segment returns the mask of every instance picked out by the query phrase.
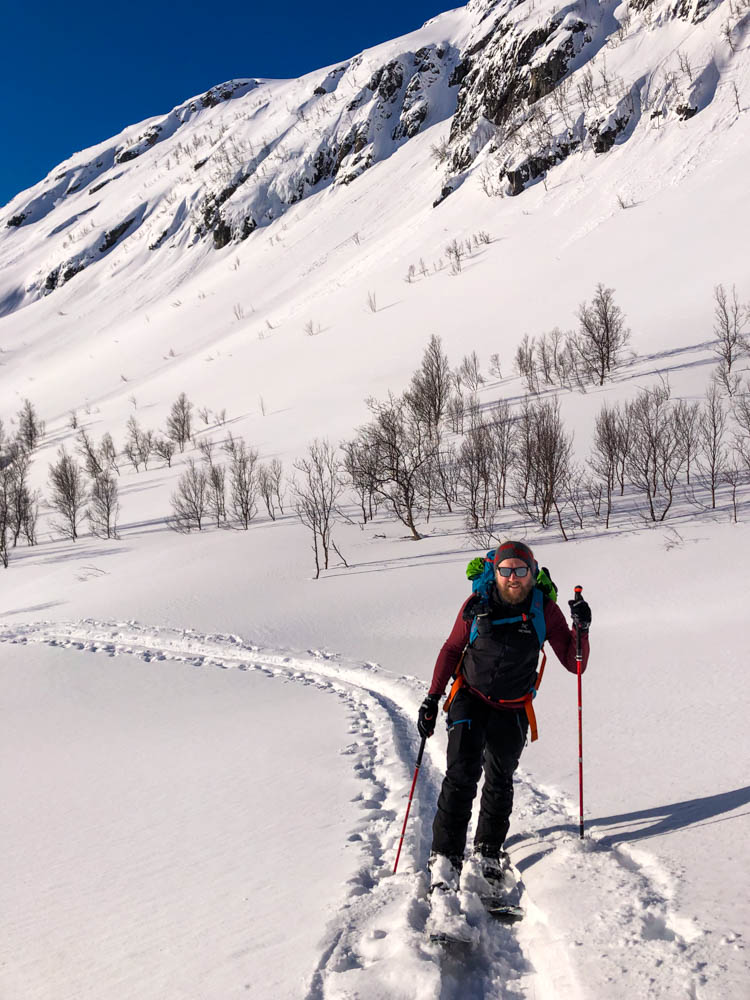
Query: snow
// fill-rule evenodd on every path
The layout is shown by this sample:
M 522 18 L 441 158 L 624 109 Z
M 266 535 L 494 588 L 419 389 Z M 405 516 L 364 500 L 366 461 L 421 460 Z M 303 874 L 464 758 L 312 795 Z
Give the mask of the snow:
M 426 858 L 446 747 L 442 726 L 428 743 L 398 874 L 391 874 L 418 747 L 415 720 L 437 653 L 467 592 L 463 569 L 472 552 L 458 517 L 438 516 L 414 543 L 394 521 L 336 527 L 336 541 L 348 560 L 314 580 L 309 536 L 288 510 L 275 523 L 260 516 L 249 530 L 177 535 L 163 523 L 188 451 L 167 468 L 122 473 L 120 539 L 63 541 L 45 513 L 38 547 L 16 549 L 0 581 L 1 762 L 4 816 L 0 829 L 0 870 L 8 914 L 0 950 L 0 993 L 11 1000 L 186 998 L 427 998 L 532 997 L 542 1000 L 742 997 L 750 984 L 746 732 L 748 697 L 743 681 L 749 543 L 746 499 L 736 526 L 724 499 L 714 515 L 682 512 L 650 529 L 635 515 L 622 516 L 610 532 L 591 527 L 566 543 L 509 515 L 508 535 L 526 537 L 566 597 L 579 582 L 593 609 L 591 662 L 583 683 L 586 839 L 578 842 L 576 684 L 551 656 L 537 704 L 540 739 L 524 751 L 508 847 L 523 884 L 526 920 L 512 929 L 490 922 L 470 892 L 463 899 L 479 943 L 469 960 L 454 962 L 426 942 Z M 633 78 L 674 65 L 678 47 L 693 60 L 703 110 L 685 123 L 639 120 L 631 136 L 605 155 L 576 154 L 517 198 L 487 198 L 475 173 L 435 209 L 442 178 L 429 151 L 448 131 L 447 104 L 430 126 L 346 186 L 323 187 L 242 242 L 219 251 L 170 239 L 156 252 L 146 247 L 195 193 L 164 164 L 176 144 L 211 123 L 235 127 L 235 107 L 254 108 L 247 135 L 274 134 L 329 69 L 292 81 L 248 81 L 238 100 L 191 112 L 189 100 L 169 117 L 164 143 L 121 165 L 102 192 L 42 195 L 46 181 L 9 203 L 9 215 L 34 198 L 46 220 L 0 233 L 0 297 L 35 286 L 91 219 L 109 229 L 148 202 L 150 230 L 38 301 L 30 293 L 0 320 L 0 413 L 7 428 L 23 397 L 32 398 L 48 428 L 31 473 L 41 489 L 60 443 L 73 449 L 70 409 L 97 439 L 108 429 L 121 447 L 127 418 L 159 428 L 179 391 L 229 418 L 198 429 L 219 442 L 230 430 L 287 468 L 315 436 L 340 442 L 368 417 L 364 399 L 403 389 L 432 332 L 439 334 L 453 363 L 475 348 L 484 364 L 499 351 L 506 379 L 486 383 L 481 400 L 519 399 L 524 389 L 510 371 L 520 337 L 574 324 L 576 310 L 600 281 L 613 287 L 630 325 L 635 359 L 602 388 L 560 397 L 580 458 L 586 458 L 594 413 L 667 375 L 675 397 L 701 398 L 716 360 L 710 348 L 713 286 L 722 282 L 750 300 L 747 248 L 749 115 L 737 110 L 730 83 L 736 81 L 744 109 L 750 99 L 747 39 L 737 36 L 735 55 L 721 42 L 722 5 L 702 23 L 640 27 L 605 55 L 610 72 Z M 367 51 L 355 82 L 407 50 L 472 38 L 481 5 L 434 18 L 422 31 Z M 491 233 L 456 276 L 433 268 L 451 239 Z M 141 136 L 159 115 L 63 165 L 72 172 Z M 296 122 L 299 149 L 311 141 L 315 123 Z M 431 273 L 403 280 L 422 257 Z
M 320 914 L 334 913 L 340 882 L 350 874 L 356 860 L 346 841 L 351 823 L 349 802 L 359 786 L 341 747 L 350 739 L 347 706 L 326 695 L 323 685 L 284 684 L 259 671 L 204 669 L 143 656 L 121 657 L 113 646 L 102 656 L 80 656 L 72 645 L 62 649 L 5 644 L 2 657 L 3 717 L 2 780 L 7 806 L 0 841 L 3 859 L 4 933 L 3 995 L 10 997 L 154 997 L 243 996 L 260 981 L 271 996 L 298 997 L 316 959 Z M 309 824 L 319 829 L 325 841 L 309 856 Z M 320 729 L 312 746 L 305 727 L 312 712 Z M 294 807 L 303 797 L 307 801 L 304 813 Z M 305 761 L 305 767 L 289 767 L 289 761 Z

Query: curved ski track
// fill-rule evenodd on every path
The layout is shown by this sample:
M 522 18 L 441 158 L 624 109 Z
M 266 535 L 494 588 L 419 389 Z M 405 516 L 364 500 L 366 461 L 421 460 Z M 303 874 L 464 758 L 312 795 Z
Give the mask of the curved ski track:
M 595 870 L 595 877 L 587 889 L 591 924 L 594 948 L 617 965 L 618 985 L 611 994 L 595 991 L 593 982 L 581 983 L 571 960 L 571 944 L 579 944 L 526 894 L 527 919 L 515 929 L 491 921 L 475 894 L 463 892 L 462 901 L 469 922 L 478 928 L 480 944 L 467 956 L 451 955 L 427 942 L 424 931 L 429 910 L 424 869 L 429 850 L 431 821 L 444 767 L 442 744 L 428 743 L 397 876 L 392 871 L 419 743 L 414 720 L 425 686 L 414 677 L 394 675 L 369 662 L 354 663 L 318 650 L 287 654 L 260 648 L 233 634 L 212 634 L 137 623 L 84 620 L 76 622 L 44 622 L 14 626 L 0 624 L 0 642 L 57 646 L 116 656 L 127 654 L 148 661 L 178 660 L 192 666 L 253 671 L 326 690 L 341 699 L 351 719 L 351 743 L 340 752 L 349 756 L 363 789 L 354 800 L 361 814 L 348 838 L 361 847 L 361 864 L 342 892 L 342 906 L 325 931 L 318 962 L 308 982 L 305 1000 L 341 1000 L 358 997 L 374 1000 L 473 1000 L 530 997 L 540 1000 L 595 996 L 669 997 L 661 977 L 644 980 L 637 970 L 624 968 L 616 952 L 618 938 L 631 956 L 634 943 L 650 948 L 649 961 L 670 966 L 669 988 L 681 980 L 685 997 L 700 997 L 697 958 L 690 954 L 690 933 L 683 939 L 670 912 L 670 893 L 660 873 L 622 851 L 598 849 L 594 839 L 583 853 L 568 833 L 542 833 L 540 828 L 570 824 L 571 812 L 562 795 L 536 787 L 520 772 L 516 795 L 514 849 L 526 851 L 527 865 L 561 851 L 559 864 Z M 589 955 L 589 964 L 602 960 Z

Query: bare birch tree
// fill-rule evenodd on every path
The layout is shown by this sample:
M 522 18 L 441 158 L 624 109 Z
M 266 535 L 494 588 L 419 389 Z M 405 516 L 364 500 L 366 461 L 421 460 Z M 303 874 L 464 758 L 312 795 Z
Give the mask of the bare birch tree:
M 184 451 L 185 444 L 190 440 L 192 431 L 192 415 L 193 405 L 183 391 L 172 405 L 167 421 L 167 436 L 173 440 L 179 448 L 181 453 Z
M 83 472 L 77 463 L 62 446 L 58 453 L 58 461 L 49 466 L 49 479 L 51 490 L 49 501 L 51 508 L 62 517 L 58 525 L 71 540 L 77 540 L 79 522 L 85 511 L 88 495 Z
M 207 513 L 208 491 L 208 479 L 205 468 L 197 464 L 191 457 L 187 462 L 185 470 L 179 478 L 176 489 L 172 495 L 171 502 L 173 513 L 170 524 L 178 531 L 189 532 L 194 529 L 201 530 Z
M 248 448 L 244 440 L 230 437 L 223 447 L 230 457 L 230 489 L 232 512 L 245 530 L 249 528 L 250 523 L 257 513 L 257 503 L 258 481 L 256 468 L 258 459 L 258 451 L 253 448 Z
M 578 352 L 589 375 L 601 385 L 607 376 L 622 363 L 624 350 L 630 340 L 630 332 L 626 327 L 624 314 L 614 301 L 614 290 L 598 283 L 592 302 L 582 304 L 578 310 L 579 328 L 576 344 Z
M 103 471 L 94 477 L 90 493 L 87 515 L 92 533 L 97 536 L 109 539 L 117 537 L 117 520 L 119 513 L 118 489 L 116 479 L 111 473 Z
M 750 308 L 742 306 L 738 300 L 736 287 L 732 285 L 731 296 L 726 290 L 720 283 L 714 290 L 714 332 L 716 339 L 714 350 L 719 359 L 716 377 L 731 398 L 739 389 L 739 380 L 737 374 L 732 370 L 740 356 L 748 352 L 749 347 L 746 329 L 746 324 L 750 318 Z
M 313 539 L 312 545 L 316 567 L 315 579 L 319 578 L 321 569 L 328 569 L 331 550 L 335 552 L 346 566 L 346 561 L 337 547 L 333 538 L 333 528 L 337 512 L 337 504 L 344 490 L 343 467 L 335 450 L 328 441 L 316 439 L 308 448 L 306 456 L 295 461 L 294 468 L 298 474 L 290 481 L 296 512 L 302 523 L 311 531 Z

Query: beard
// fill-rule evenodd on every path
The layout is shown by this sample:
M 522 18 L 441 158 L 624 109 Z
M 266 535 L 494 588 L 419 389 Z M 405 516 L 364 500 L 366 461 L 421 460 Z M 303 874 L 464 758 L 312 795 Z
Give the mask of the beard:
M 515 605 L 523 603 L 528 597 L 534 585 L 534 581 L 533 576 L 529 573 L 528 577 L 518 581 L 518 586 L 510 587 L 512 579 L 515 583 L 515 578 L 502 579 L 499 583 L 496 578 L 496 588 L 501 598 L 506 604 Z

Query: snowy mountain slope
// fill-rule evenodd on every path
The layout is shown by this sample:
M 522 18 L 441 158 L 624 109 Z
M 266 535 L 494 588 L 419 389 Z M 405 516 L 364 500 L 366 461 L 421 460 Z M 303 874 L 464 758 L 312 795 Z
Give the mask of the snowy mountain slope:
M 309 536 L 289 513 L 274 523 L 261 516 L 247 532 L 172 533 L 163 522 L 189 450 L 168 468 L 122 469 L 120 539 L 62 542 L 45 510 L 35 548 L 18 547 L 0 581 L 6 806 L 3 883 L 13 887 L 14 921 L 0 958 L 0 991 L 12 997 L 226 997 L 235 995 L 332 997 L 471 996 L 722 998 L 745 995 L 750 914 L 740 877 L 748 867 L 744 595 L 748 592 L 746 506 L 733 526 L 725 495 L 717 512 L 696 518 L 686 509 L 649 531 L 631 511 L 609 535 L 593 528 L 568 543 L 509 514 L 507 533 L 526 535 L 552 568 L 564 598 L 581 581 L 594 609 L 592 668 L 584 679 L 588 847 L 575 841 L 576 762 L 574 681 L 552 661 L 539 700 L 541 739 L 525 752 L 510 845 L 526 886 L 529 919 L 512 933 L 482 926 L 483 949 L 471 968 L 451 966 L 424 946 L 424 864 L 444 749 L 442 732 L 430 744 L 400 875 L 389 877 L 416 749 L 414 713 L 464 591 L 468 543 L 459 517 L 434 517 L 417 545 L 382 514 L 374 524 L 336 529 L 347 562 L 313 581 Z M 31 470 L 41 490 L 60 443 L 74 450 L 69 410 L 96 439 L 109 430 L 121 446 L 128 416 L 159 429 L 179 391 L 213 412 L 197 438 L 238 434 L 287 468 L 314 436 L 347 437 L 366 418 L 365 396 L 403 388 L 432 332 L 439 333 L 454 365 L 469 351 L 501 354 L 505 378 L 485 382 L 480 402 L 523 397 L 510 363 L 522 335 L 570 325 L 599 280 L 613 287 L 628 319 L 636 358 L 600 389 L 560 396 L 582 460 L 600 403 L 622 401 L 666 375 L 676 398 L 699 399 L 712 372 L 712 288 L 721 281 L 750 299 L 747 247 L 750 66 L 741 4 L 576 4 L 559 11 L 546 3 L 476 4 L 440 16 L 418 31 L 297 81 L 233 81 L 75 157 L 7 205 L 0 219 L 0 414 L 10 432 L 22 398 L 32 398 L 48 428 Z M 444 248 L 482 231 L 489 234 L 451 275 Z M 299 881 L 301 938 L 288 919 Z M 187 818 L 196 843 L 175 854 Z M 111 757 L 97 757 L 109 728 Z

